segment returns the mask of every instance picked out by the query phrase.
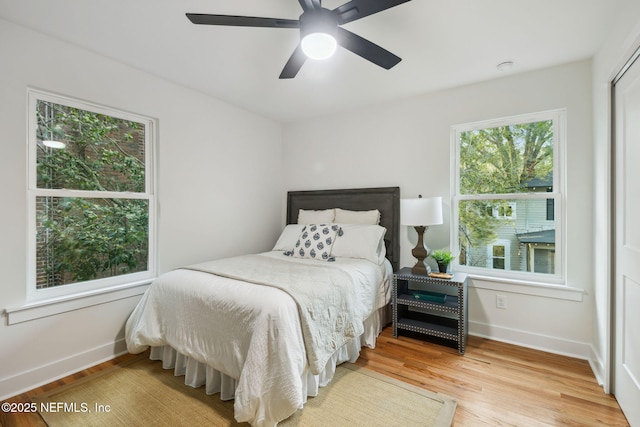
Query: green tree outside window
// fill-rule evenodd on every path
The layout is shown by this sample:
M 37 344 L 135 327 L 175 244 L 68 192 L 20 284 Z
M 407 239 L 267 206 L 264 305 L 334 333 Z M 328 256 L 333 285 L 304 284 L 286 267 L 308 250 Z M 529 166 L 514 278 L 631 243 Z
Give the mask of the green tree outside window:
M 139 123 L 38 99 L 36 104 L 37 122 L 37 189 L 70 190 L 69 194 L 52 191 L 51 195 L 44 195 L 41 191 L 36 198 L 36 288 L 45 288 L 147 270 L 148 266 L 149 242 L 149 200 L 134 195 L 145 193 L 145 127 Z M 51 148 L 51 140 L 64 144 L 64 148 Z M 96 192 L 103 192 L 105 197 L 95 197 Z M 91 193 L 91 197 L 83 197 L 83 192 Z

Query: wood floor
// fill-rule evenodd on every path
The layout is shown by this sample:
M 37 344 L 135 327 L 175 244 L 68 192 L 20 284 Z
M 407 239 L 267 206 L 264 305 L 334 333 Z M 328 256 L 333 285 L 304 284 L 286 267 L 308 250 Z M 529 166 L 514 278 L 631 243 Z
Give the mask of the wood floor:
M 455 427 L 470 426 L 625 426 L 629 425 L 614 397 L 606 394 L 598 384 L 588 363 L 584 361 L 476 337 L 469 337 L 465 355 L 459 355 L 456 349 L 435 345 L 422 340 L 403 337 L 393 338 L 391 328 L 387 327 L 380 336 L 374 350 L 364 349 L 357 364 L 424 388 L 456 398 L 458 402 L 454 423 Z
M 629 426 L 614 397 L 605 394 L 597 383 L 588 362 L 470 336 L 465 355 L 461 357 L 455 349 L 408 337 L 393 338 L 388 326 L 380 336 L 375 349 L 364 349 L 357 364 L 424 388 L 456 398 L 458 402 L 454 423 L 455 427 L 470 426 Z M 134 357 L 128 354 L 10 399 L 11 402 L 27 402 L 32 397 Z M 37 414 L 8 414 L 0 412 L 0 425 L 7 427 L 46 425 Z

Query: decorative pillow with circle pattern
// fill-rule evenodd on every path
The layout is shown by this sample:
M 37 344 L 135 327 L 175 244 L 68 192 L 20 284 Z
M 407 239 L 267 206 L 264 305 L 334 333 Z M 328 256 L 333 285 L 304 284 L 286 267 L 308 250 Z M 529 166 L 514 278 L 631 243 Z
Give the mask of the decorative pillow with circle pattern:
M 337 224 L 308 224 L 302 230 L 294 247 L 292 255 L 297 258 L 313 259 L 325 261 L 335 261 L 331 256 L 331 250 L 340 228 Z

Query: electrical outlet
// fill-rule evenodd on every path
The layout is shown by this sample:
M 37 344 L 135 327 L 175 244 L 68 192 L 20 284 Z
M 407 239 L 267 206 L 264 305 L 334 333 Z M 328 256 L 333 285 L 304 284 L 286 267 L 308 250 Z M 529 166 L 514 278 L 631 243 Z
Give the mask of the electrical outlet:
M 499 294 L 497 295 L 496 296 L 496 307 L 500 309 L 506 309 L 507 307 L 507 298 L 505 295 L 501 295 Z

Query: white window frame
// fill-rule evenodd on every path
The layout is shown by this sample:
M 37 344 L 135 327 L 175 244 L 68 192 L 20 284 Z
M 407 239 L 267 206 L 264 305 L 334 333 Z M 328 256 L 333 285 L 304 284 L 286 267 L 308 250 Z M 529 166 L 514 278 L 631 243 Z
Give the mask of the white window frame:
M 452 253 L 460 253 L 460 245 L 458 239 L 459 220 L 458 215 L 460 202 L 467 200 L 485 200 L 489 201 L 497 199 L 512 200 L 519 200 L 554 199 L 556 240 L 555 245 L 555 273 L 551 274 L 517 271 L 511 271 L 473 266 L 460 265 L 456 258 L 452 264 L 452 268 L 469 274 L 473 277 L 504 279 L 520 283 L 565 285 L 566 255 L 564 227 L 566 219 L 564 214 L 565 182 L 566 110 L 562 109 L 506 117 L 451 126 L 451 184 L 452 192 L 450 217 L 451 221 L 450 238 Z M 461 133 L 477 130 L 519 124 L 543 121 L 552 120 L 554 137 L 553 146 L 554 153 L 553 164 L 553 192 L 534 192 L 524 193 L 464 195 L 460 193 L 460 149 L 459 142 Z
M 129 295 L 133 293 L 126 288 L 135 288 L 150 283 L 156 274 L 156 210 L 154 160 L 155 132 L 157 124 L 155 119 L 113 108 L 35 89 L 27 89 L 28 121 L 27 143 L 28 147 L 28 219 L 27 292 L 27 304 L 14 310 L 18 312 L 27 307 L 41 307 L 47 301 L 58 304 L 61 298 L 65 300 L 76 300 L 80 297 L 87 297 L 94 301 L 96 294 L 104 293 L 125 292 Z M 56 196 L 141 199 L 148 200 L 149 232 L 148 263 L 146 271 L 139 272 L 36 290 L 36 200 L 38 196 Z M 140 123 L 145 126 L 145 193 L 49 189 L 37 189 L 37 123 L 36 104 L 38 100 L 46 101 L 109 116 Z M 140 294 L 140 290 L 132 294 Z M 11 314 L 12 310 L 6 310 Z

